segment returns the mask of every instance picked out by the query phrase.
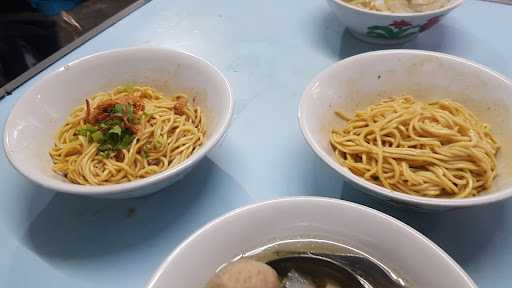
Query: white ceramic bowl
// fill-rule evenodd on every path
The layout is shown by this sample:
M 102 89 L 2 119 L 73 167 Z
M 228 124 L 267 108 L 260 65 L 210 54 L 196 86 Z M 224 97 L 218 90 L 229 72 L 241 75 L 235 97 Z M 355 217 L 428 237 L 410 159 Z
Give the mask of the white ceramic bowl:
M 186 53 L 163 48 L 129 48 L 101 53 L 86 57 L 68 64 L 38 81 L 26 94 L 21 97 L 13 109 L 5 125 L 4 138 L 4 147 L 7 157 L 15 168 L 32 181 L 47 188 L 62 192 L 91 196 L 113 198 L 124 198 L 140 196 L 155 192 L 184 176 L 220 139 L 226 131 L 233 112 L 233 100 L 228 83 L 221 73 L 208 62 Z M 127 183 L 101 186 L 78 185 L 70 183 L 63 177 L 52 171 L 52 162 L 48 153 L 53 144 L 54 135 L 68 116 L 72 108 L 83 103 L 86 98 L 100 91 L 106 91 L 127 83 L 153 86 L 166 94 L 178 91 L 187 92 L 196 97 L 198 105 L 204 109 L 207 128 L 206 140 L 202 147 L 189 158 L 178 166 L 149 177 Z
M 346 3 L 342 0 L 326 0 L 339 21 L 346 25 L 350 32 L 358 38 L 364 41 L 377 44 L 385 44 L 390 45 L 403 43 L 413 39 L 421 33 L 429 29 L 440 21 L 440 20 L 454 9 L 463 3 L 463 0 L 453 0 L 446 6 L 441 9 L 426 12 L 416 13 L 391 13 L 366 10 Z
M 391 217 L 367 207 L 340 200 L 309 197 L 298 197 L 271 201 L 242 208 L 221 217 L 200 229 L 177 248 L 165 261 L 147 284 L 145 288 L 188 287 L 205 287 L 208 280 L 215 272 L 218 267 L 245 252 L 282 240 L 306 238 L 314 238 L 337 242 L 359 250 L 382 263 L 410 283 L 411 287 L 462 288 L 476 287 L 467 274 L 442 250 L 424 236 L 410 227 Z
M 342 60 L 332 65 L 316 76 L 303 93 L 299 109 L 299 121 L 304 137 L 318 155 L 345 178 L 356 184 L 361 190 L 384 199 L 407 204 L 411 206 L 432 209 L 445 209 L 478 205 L 499 201 L 512 196 L 512 149 L 507 149 L 506 145 L 512 141 L 512 130 L 509 125 L 512 121 L 512 82 L 501 75 L 485 67 L 457 57 L 439 53 L 415 50 L 387 50 L 362 54 Z M 333 114 L 337 109 L 351 115 L 386 97 L 400 95 L 406 93 L 421 101 L 429 101 L 448 98 L 463 104 L 472 111 L 482 120 L 490 125 L 499 142 L 504 145 L 497 155 L 497 176 L 490 191 L 484 192 L 475 197 L 464 199 L 440 199 L 414 196 L 392 191 L 367 181 L 355 175 L 337 163 L 329 143 L 329 136 L 332 128 L 342 126 L 344 122 Z

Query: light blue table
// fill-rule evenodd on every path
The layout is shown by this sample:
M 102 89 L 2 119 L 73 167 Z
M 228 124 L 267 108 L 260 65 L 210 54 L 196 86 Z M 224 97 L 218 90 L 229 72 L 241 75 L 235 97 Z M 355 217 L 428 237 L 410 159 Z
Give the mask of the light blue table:
M 303 89 L 314 75 L 332 63 L 348 56 L 378 48 L 357 41 L 338 24 L 323 0 L 261 0 L 257 1 L 223 0 L 211 1 L 189 0 L 154 0 L 84 45 L 42 73 L 47 74 L 68 62 L 92 53 L 117 48 L 142 45 L 171 47 L 189 52 L 209 60 L 225 74 L 232 86 L 237 105 L 234 120 L 223 142 L 182 181 L 151 197 L 117 201 L 84 198 L 55 193 L 35 186 L 26 180 L 10 166 L 4 155 L 0 152 L 0 287 L 142 287 L 163 259 L 183 240 L 202 225 L 228 211 L 246 204 L 292 195 L 315 195 L 341 198 L 365 204 L 390 214 L 415 227 L 447 251 L 470 275 L 480 287 L 512 287 L 512 201 L 489 206 L 434 214 L 398 210 L 351 189 L 337 174 L 314 155 L 303 139 L 296 119 L 298 103 Z M 437 26 L 403 48 L 425 49 L 449 53 L 475 60 L 512 78 L 512 33 L 510 29 L 512 7 L 496 4 L 468 1 Z M 2 130 L 9 111 L 19 97 L 39 79 L 40 75 L 0 102 L 0 126 Z

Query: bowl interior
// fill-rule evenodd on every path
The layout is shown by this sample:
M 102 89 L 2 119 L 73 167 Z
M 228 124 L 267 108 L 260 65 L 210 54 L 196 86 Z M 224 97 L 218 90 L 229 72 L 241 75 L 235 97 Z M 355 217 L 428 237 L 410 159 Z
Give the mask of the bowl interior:
M 376 11 L 363 8 L 350 4 L 343 0 L 328 0 L 328 4 L 334 3 L 344 7 L 349 8 L 355 11 L 366 13 L 368 15 L 380 16 L 401 17 L 406 17 L 409 19 L 415 17 L 420 17 L 428 15 L 432 16 L 433 15 L 444 15 L 448 11 L 453 9 L 458 6 L 462 4 L 464 0 L 451 0 L 443 7 L 439 9 L 431 10 L 423 12 L 403 12 L 399 13 Z
M 12 111 L 5 128 L 5 148 L 10 159 L 22 173 L 51 187 L 53 183 L 68 183 L 66 179 L 51 170 L 52 163 L 48 153 L 53 144 L 53 140 L 58 130 L 67 118 L 72 108 L 84 103 L 85 99 L 99 92 L 110 90 L 120 85 L 129 84 L 147 85 L 155 88 L 167 95 L 177 92 L 185 92 L 196 99 L 198 104 L 204 111 L 207 128 L 206 142 L 217 136 L 230 117 L 231 101 L 229 88 L 225 80 L 219 72 L 205 61 L 185 53 L 167 49 L 153 48 L 134 48 L 106 52 L 87 57 L 67 65 L 37 82 L 18 102 Z
M 474 287 L 473 283 L 458 265 L 438 247 L 413 229 L 390 217 L 366 207 L 339 200 L 305 197 L 276 200 L 244 208 L 221 218 L 206 226 L 183 243 L 162 265 L 146 287 L 150 288 L 179 287 L 203 287 L 219 266 L 241 254 L 280 240 L 299 238 L 314 238 L 335 241 L 357 249 L 369 255 L 412 283 L 414 287 Z
M 389 50 L 358 55 L 336 63 L 321 73 L 307 88 L 301 101 L 300 112 L 300 121 L 305 137 L 317 153 L 334 168 L 344 175 L 354 177 L 353 180 L 370 185 L 370 183 L 354 175 L 335 161 L 333 152 L 329 144 L 329 135 L 332 127 L 342 127 L 346 123 L 334 115 L 334 111 L 339 110 L 350 116 L 385 97 L 408 94 L 421 101 L 429 101 L 448 98 L 461 103 L 483 121 L 491 125 L 492 131 L 503 146 L 497 156 L 497 170 L 498 174 L 490 191 L 485 192 L 474 198 L 463 200 L 470 200 L 488 196 L 510 188 L 512 184 L 512 150 L 504 146 L 512 140 L 512 130 L 509 126 L 512 121 L 512 83 L 501 76 L 485 68 L 462 59 L 442 54 L 421 51 L 405 50 Z

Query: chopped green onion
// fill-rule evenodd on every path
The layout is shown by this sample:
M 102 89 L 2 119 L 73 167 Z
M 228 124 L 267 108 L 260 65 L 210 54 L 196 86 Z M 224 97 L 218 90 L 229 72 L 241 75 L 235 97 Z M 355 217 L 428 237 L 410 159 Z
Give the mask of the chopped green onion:
M 103 157 L 105 158 L 109 158 L 111 154 L 110 150 L 106 150 L 108 151 L 100 151 L 98 154 Z
M 122 123 L 122 121 L 118 119 L 109 119 L 100 123 L 99 126 L 104 129 L 110 128 L 116 126 L 120 126 Z
M 87 137 L 91 134 L 97 131 L 97 129 L 93 126 L 89 124 L 87 124 L 82 127 L 76 130 L 76 134 Z
M 121 127 L 118 125 L 115 126 L 108 131 L 109 134 L 118 134 L 116 135 L 121 136 L 122 132 L 123 132 Z
M 133 105 L 129 104 L 127 104 L 126 108 L 127 118 L 128 116 L 128 121 L 131 122 L 133 121 Z
M 112 145 L 108 144 L 101 144 L 98 148 L 98 150 L 102 151 L 102 152 L 111 150 L 113 149 Z
M 134 118 L 134 106 L 131 104 L 120 104 L 118 103 L 113 106 L 110 111 L 110 116 L 118 116 L 120 117 L 107 119 L 97 123 L 94 126 L 90 124 L 85 125 L 81 128 L 76 130 L 76 134 L 87 137 L 88 140 L 99 144 L 98 149 L 98 155 L 108 158 L 120 150 L 129 148 L 136 137 L 131 129 L 125 128 L 124 121 L 128 120 L 129 123 L 133 124 L 140 119 Z
M 101 131 L 97 131 L 93 133 L 92 132 L 91 136 L 94 142 L 100 143 L 103 140 L 104 136 L 103 138 L 103 133 Z
M 113 108 L 112 109 L 111 113 L 118 114 L 122 114 L 120 115 L 124 114 L 125 109 L 125 105 L 123 104 L 115 104 Z
M 135 137 L 133 134 L 125 134 L 121 141 L 118 145 L 119 148 L 121 149 L 125 149 L 129 147 Z

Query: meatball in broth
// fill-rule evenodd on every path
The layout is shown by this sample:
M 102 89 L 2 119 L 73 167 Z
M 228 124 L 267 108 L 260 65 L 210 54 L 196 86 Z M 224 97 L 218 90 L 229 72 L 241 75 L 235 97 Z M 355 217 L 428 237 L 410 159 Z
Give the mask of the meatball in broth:
M 268 265 L 264 263 L 248 259 L 240 259 L 226 265 L 211 278 L 207 286 L 209 288 L 280 288 L 280 281 L 276 272 Z

